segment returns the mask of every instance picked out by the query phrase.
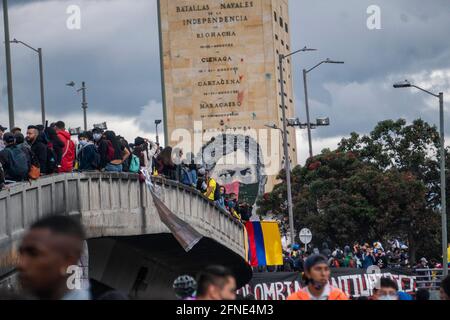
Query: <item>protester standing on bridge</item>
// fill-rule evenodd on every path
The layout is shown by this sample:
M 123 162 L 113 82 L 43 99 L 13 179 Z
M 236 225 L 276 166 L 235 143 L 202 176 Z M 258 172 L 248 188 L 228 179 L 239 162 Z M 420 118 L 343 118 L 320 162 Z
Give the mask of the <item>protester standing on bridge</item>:
M 5 179 L 17 182 L 27 180 L 31 165 L 31 160 L 29 155 L 23 149 L 16 146 L 15 141 L 13 134 L 8 132 L 8 133 L 3 134 L 3 141 L 5 145 L 5 149 L 0 152 L 0 163 L 2 164 L 5 174 Z
M 100 161 L 99 170 L 101 170 L 105 169 L 106 165 L 110 162 L 113 155 L 114 150 L 112 146 L 111 142 L 108 141 L 104 135 L 104 131 L 100 128 L 94 128 L 92 132 L 93 134 L 93 138 L 99 152 L 100 156 Z
M 234 276 L 232 272 L 227 268 L 220 266 L 211 266 L 206 268 L 198 274 L 197 281 L 197 296 L 196 300 L 225 300 L 229 301 L 236 300 L 236 281 Z
M 65 128 L 65 123 L 59 120 L 55 125 L 55 129 L 58 137 L 64 144 L 63 152 L 61 157 L 61 161 L 58 172 L 61 173 L 65 173 L 72 172 L 75 159 L 76 152 L 74 143 L 71 139 L 71 135 Z
M 210 171 L 206 169 L 205 174 L 205 179 L 207 187 L 207 189 L 204 195 L 211 201 L 215 201 L 215 194 L 217 186 L 217 182 L 216 181 L 211 175 Z
M 446 301 L 450 301 L 450 276 L 448 276 L 441 282 L 440 291 L 440 296 L 441 300 Z
M 2 126 L 1 124 L 0 127 L 0 151 L 2 151 L 5 147 L 4 141 L 3 140 L 3 136 L 7 129 L 7 128 Z
M 22 288 L 41 300 L 90 300 L 91 296 L 89 291 L 78 286 L 72 268 L 77 268 L 83 249 L 83 242 L 85 238 L 85 234 L 82 226 L 79 221 L 69 217 L 61 216 L 51 216 L 34 223 L 25 235 L 19 248 L 19 261 L 17 267 Z
M 320 255 L 313 255 L 304 262 L 304 271 L 306 287 L 290 296 L 287 300 L 349 300 L 345 293 L 339 289 L 331 286 L 329 282 L 330 280 L 331 273 L 327 257 Z
M 78 171 L 93 171 L 98 170 L 100 163 L 100 156 L 96 146 L 93 141 L 93 134 L 90 132 L 85 132 L 78 135 L 79 144 L 81 145 L 81 149 L 78 155 Z
M 47 145 L 43 137 L 39 132 L 38 128 L 35 126 L 29 126 L 27 130 L 27 137 L 26 139 L 31 148 L 31 150 L 38 161 L 41 174 L 47 174 Z
M 4 188 L 5 182 L 5 176 L 2 164 L 1 163 L 0 161 L 0 191 Z

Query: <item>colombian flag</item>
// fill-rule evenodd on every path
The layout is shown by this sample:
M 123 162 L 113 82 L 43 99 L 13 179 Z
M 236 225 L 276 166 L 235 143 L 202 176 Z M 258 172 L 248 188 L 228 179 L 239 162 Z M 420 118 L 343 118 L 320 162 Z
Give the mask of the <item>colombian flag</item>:
M 252 267 L 265 266 L 276 266 L 283 265 L 281 237 L 278 222 L 247 222 L 246 226 L 248 241 L 248 261 Z

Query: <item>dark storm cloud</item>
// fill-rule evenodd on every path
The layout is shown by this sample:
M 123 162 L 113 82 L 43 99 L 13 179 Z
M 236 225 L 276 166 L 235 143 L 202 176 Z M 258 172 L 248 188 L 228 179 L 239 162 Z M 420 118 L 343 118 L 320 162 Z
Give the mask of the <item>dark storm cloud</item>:
M 304 107 L 303 82 L 300 75 L 302 68 L 307 68 L 328 57 L 345 61 L 347 65 L 324 65 L 310 74 L 309 81 L 314 116 L 330 116 L 333 123 L 332 127 L 318 130 L 315 134 L 322 137 L 328 137 L 347 134 L 354 130 L 367 132 L 379 121 L 383 119 L 404 117 L 410 120 L 421 117 L 436 124 L 437 112 L 428 108 L 429 98 L 421 93 L 393 91 L 392 82 L 417 74 L 425 73 L 423 78 L 424 84 L 429 86 L 426 73 L 441 69 L 450 69 L 450 41 L 447 36 L 450 25 L 450 8 L 448 1 L 384 0 L 373 1 L 359 0 L 333 1 L 322 0 L 320 1 L 291 1 L 291 14 L 293 47 L 298 48 L 307 45 L 321 50 L 316 53 L 303 54 L 294 60 L 296 83 L 295 87 L 298 114 L 304 118 Z M 380 6 L 382 30 L 368 30 L 366 23 L 369 16 L 366 11 L 369 6 L 374 4 Z M 444 79 L 436 84 L 435 90 L 449 91 L 449 82 Z

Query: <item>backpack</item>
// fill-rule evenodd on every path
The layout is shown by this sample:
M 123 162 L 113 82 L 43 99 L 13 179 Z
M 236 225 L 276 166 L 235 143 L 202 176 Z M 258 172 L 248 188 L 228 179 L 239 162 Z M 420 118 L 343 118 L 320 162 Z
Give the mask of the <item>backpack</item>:
M 132 173 L 138 173 L 140 169 L 140 161 L 138 157 L 136 155 L 132 154 L 129 166 L 129 172 Z
M 28 178 L 28 174 L 30 170 L 31 165 L 30 160 L 25 151 L 17 147 L 9 148 L 8 149 L 10 157 L 10 164 L 8 172 L 8 175 L 15 179 L 21 180 L 25 180 Z
M 115 150 L 111 142 L 112 141 L 106 140 L 107 146 L 107 158 L 108 162 L 110 162 L 114 159 L 115 151 Z
M 94 144 L 94 148 L 95 152 L 94 153 L 95 157 L 92 163 L 92 165 L 95 169 L 99 169 L 100 167 L 101 161 L 101 157 L 96 146 Z

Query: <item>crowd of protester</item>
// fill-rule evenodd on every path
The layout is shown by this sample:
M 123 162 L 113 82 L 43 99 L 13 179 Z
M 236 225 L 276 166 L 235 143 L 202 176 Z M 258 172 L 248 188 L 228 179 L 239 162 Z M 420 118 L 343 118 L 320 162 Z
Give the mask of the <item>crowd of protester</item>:
M 165 148 L 142 137 L 137 137 L 134 143 L 130 143 L 113 131 L 106 131 L 100 128 L 95 128 L 91 131 L 80 133 L 77 138 L 73 140 L 64 122 L 59 121 L 45 127 L 43 125 L 29 126 L 24 134 L 20 128 L 13 128 L 9 133 L 5 127 L 0 126 L 0 190 L 7 184 L 37 179 L 42 176 L 60 173 L 96 171 L 139 173 L 142 168 L 148 169 L 153 175 L 160 176 L 176 181 L 198 190 L 209 200 L 238 219 L 244 221 L 248 221 L 252 215 L 253 207 L 244 201 L 239 201 L 237 193 L 227 193 L 225 186 L 220 186 L 205 167 L 195 163 L 193 155 L 189 154 L 183 160 L 183 151 L 178 149 L 174 150 L 169 146 Z

